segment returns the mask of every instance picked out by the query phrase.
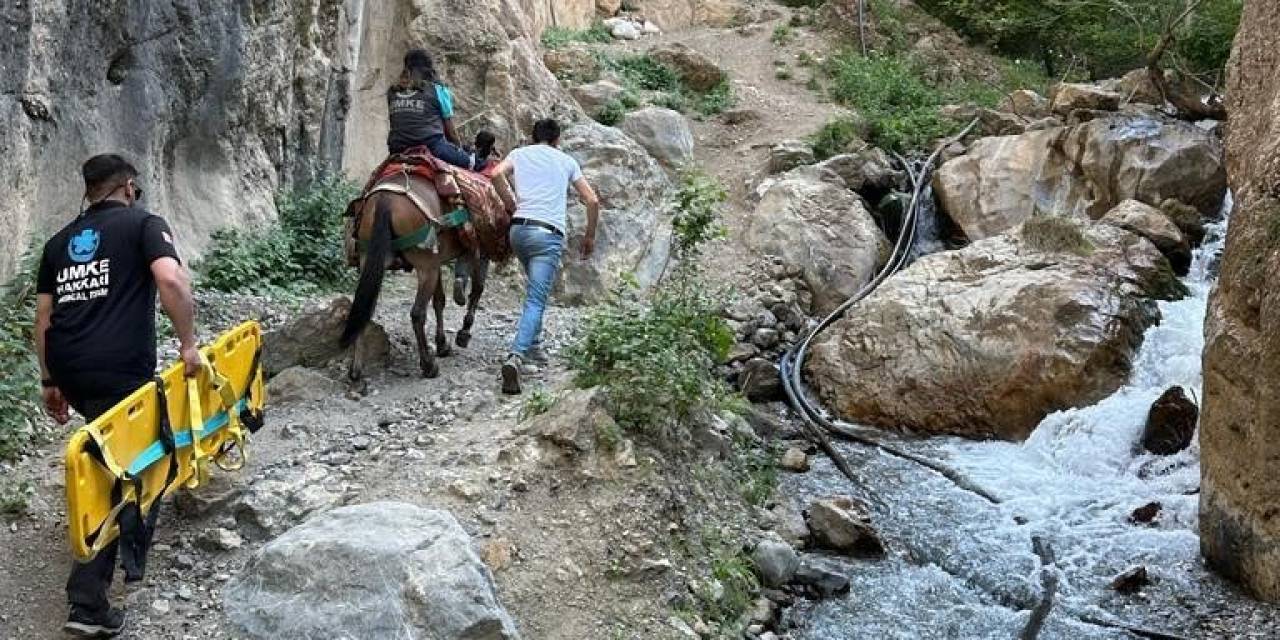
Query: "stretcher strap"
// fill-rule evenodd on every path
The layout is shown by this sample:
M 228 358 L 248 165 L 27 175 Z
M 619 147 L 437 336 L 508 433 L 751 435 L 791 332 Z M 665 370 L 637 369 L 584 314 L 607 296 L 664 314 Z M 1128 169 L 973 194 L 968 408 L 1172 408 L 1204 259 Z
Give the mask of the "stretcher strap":
M 132 475 L 138 475 L 163 458 L 166 454 L 163 443 L 158 441 L 151 445 L 137 456 L 128 469 L 128 473 Z M 208 418 L 203 426 L 202 433 L 205 438 L 211 437 L 230 424 L 230 412 L 222 411 Z M 192 446 L 193 440 L 193 430 L 187 430 L 174 433 L 175 446 L 179 449 Z M 242 411 L 248 407 L 248 398 L 239 400 L 233 409 L 237 412 Z

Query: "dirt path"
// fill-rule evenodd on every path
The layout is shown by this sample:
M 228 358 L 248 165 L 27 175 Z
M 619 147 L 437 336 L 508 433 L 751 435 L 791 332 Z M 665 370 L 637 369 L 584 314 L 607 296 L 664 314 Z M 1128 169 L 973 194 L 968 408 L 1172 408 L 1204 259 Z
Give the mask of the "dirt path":
M 226 506 L 262 479 L 297 478 L 306 470 L 341 504 L 393 499 L 452 511 L 482 547 L 492 544 L 513 554 L 510 563 L 496 572 L 501 597 L 527 638 L 676 638 L 666 619 L 671 605 L 661 595 L 672 592 L 688 569 L 663 549 L 667 535 L 684 527 L 667 480 L 653 473 L 659 466 L 643 461 L 622 480 L 594 476 L 590 471 L 532 467 L 521 457 L 518 416 L 524 402 L 497 394 L 496 369 L 516 316 L 519 294 L 510 277 L 487 297 L 473 347 L 442 363 L 443 377 L 432 381 L 418 378 L 407 323 L 409 292 L 402 277 L 391 286 L 377 316 L 393 337 L 393 363 L 371 379 L 372 395 L 356 400 L 340 395 L 271 405 L 270 428 L 255 439 L 251 466 L 237 476 L 222 479 L 179 508 L 166 504 L 146 581 L 126 588 L 117 583 L 112 598 L 130 611 L 131 627 L 123 638 L 235 638 L 221 611 L 221 589 L 265 540 L 248 536 L 237 549 L 207 543 L 217 529 L 243 531 Z M 759 115 L 730 125 L 722 116 L 694 122 L 698 163 L 730 189 L 731 198 L 725 222 L 732 234 L 709 254 L 712 272 L 734 278 L 750 262 L 736 240 L 752 212 L 751 190 L 763 175 L 771 143 L 810 135 L 839 111 L 804 87 L 810 72 L 797 64 L 800 51 L 821 52 L 829 45 L 801 29 L 786 47 L 770 41 L 775 27 L 787 23 L 785 17 L 744 31 L 698 28 L 616 47 L 646 47 L 665 41 L 682 42 L 710 56 L 731 74 L 738 109 Z M 66 613 L 63 587 L 68 566 L 60 443 L 54 443 L 7 471 L 30 479 L 35 488 L 29 514 L 4 520 L 0 532 L 0 639 L 57 638 Z M 581 312 L 556 308 L 547 319 L 552 353 L 568 342 Z M 562 386 L 569 374 L 559 363 L 534 380 L 533 388 Z M 774 60 L 785 60 L 793 79 L 779 79 Z M 450 306 L 448 325 L 451 331 L 460 325 L 460 312 Z M 326 375 L 340 381 L 342 371 L 334 369 Z M 551 606 L 548 593 L 564 595 Z

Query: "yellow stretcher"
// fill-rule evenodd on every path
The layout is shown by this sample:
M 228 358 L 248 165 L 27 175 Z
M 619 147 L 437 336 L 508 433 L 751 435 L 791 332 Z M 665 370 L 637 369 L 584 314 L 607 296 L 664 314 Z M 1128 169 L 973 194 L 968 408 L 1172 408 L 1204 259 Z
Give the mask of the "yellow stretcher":
M 120 535 L 118 518 L 127 505 L 136 504 L 143 513 L 149 513 L 155 501 L 180 487 L 195 489 L 207 478 L 210 462 L 225 470 L 239 470 L 247 459 L 246 443 L 250 433 L 261 427 L 266 382 L 261 367 L 262 332 L 258 323 L 248 322 L 227 333 L 201 351 L 206 364 L 196 377 L 186 379 L 180 362 L 73 435 L 66 449 L 66 487 L 70 544 L 76 559 L 87 561 Z

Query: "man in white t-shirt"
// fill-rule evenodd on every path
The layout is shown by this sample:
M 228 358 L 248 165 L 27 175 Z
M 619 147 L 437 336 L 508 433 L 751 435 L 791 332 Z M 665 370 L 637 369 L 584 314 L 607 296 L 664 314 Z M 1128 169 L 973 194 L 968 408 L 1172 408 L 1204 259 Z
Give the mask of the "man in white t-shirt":
M 525 360 L 541 364 L 547 361 L 540 342 L 543 315 L 560 270 L 567 234 L 567 196 L 571 184 L 587 207 L 587 224 L 582 243 L 582 258 L 587 259 L 593 254 L 600 207 L 599 199 L 584 177 L 578 162 L 558 148 L 561 134 L 560 125 L 552 119 L 537 121 L 533 130 L 533 144 L 513 151 L 495 168 L 495 175 L 512 175 L 517 204 L 510 234 L 511 244 L 527 276 L 528 286 L 522 314 L 510 352 L 502 367 L 502 391 L 508 394 L 521 394 L 520 371 Z

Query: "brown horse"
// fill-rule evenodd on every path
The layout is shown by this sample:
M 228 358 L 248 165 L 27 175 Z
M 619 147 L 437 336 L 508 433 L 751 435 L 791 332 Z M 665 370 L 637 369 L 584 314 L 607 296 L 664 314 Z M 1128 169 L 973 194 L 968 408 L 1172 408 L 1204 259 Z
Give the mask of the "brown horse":
M 441 280 L 442 265 L 454 259 L 470 265 L 471 285 L 463 328 L 457 333 L 457 344 L 461 349 L 468 346 L 477 308 L 485 287 L 490 262 L 478 252 L 464 246 L 456 228 L 439 232 L 434 249 L 410 248 L 400 252 L 416 273 L 418 285 L 410 319 L 415 334 L 422 373 L 425 378 L 435 378 L 440 374 L 436 356 L 447 357 L 452 351 L 444 329 L 445 296 Z M 411 198 L 398 193 L 376 192 L 362 202 L 356 234 L 364 248 L 360 276 L 355 296 L 341 340 L 344 347 L 355 345 L 348 375 L 354 386 L 363 382 L 364 355 L 359 338 L 373 317 L 386 271 L 394 256 L 394 239 L 411 235 L 431 223 Z M 409 177 L 415 194 L 429 193 L 433 196 L 420 198 L 434 221 L 443 219 L 441 203 L 433 184 L 418 177 Z M 428 342 L 425 329 L 428 302 L 433 303 L 436 318 L 435 351 Z M 396 181 L 403 184 L 404 177 Z

